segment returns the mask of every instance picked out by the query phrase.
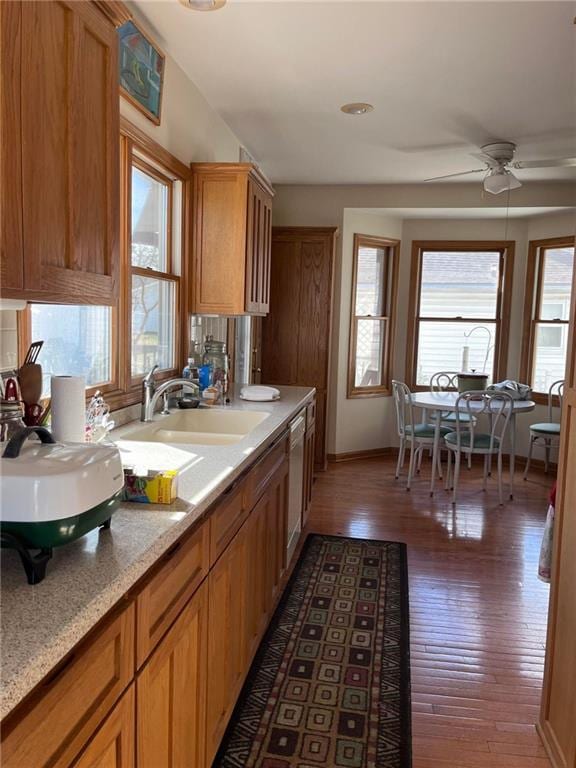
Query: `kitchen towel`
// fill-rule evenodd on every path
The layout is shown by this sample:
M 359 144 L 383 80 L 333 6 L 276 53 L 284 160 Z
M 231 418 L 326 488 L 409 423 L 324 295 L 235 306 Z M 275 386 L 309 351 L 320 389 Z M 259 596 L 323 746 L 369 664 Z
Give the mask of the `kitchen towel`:
M 51 376 L 51 424 L 53 436 L 57 441 L 66 442 L 85 442 L 85 394 L 86 385 L 85 378 L 81 376 Z

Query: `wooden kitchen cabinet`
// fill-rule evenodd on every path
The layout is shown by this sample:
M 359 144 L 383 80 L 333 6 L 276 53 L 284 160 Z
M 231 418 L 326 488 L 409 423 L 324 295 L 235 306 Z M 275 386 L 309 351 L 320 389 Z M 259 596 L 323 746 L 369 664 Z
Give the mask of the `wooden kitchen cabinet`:
M 135 768 L 135 701 L 134 684 L 132 684 L 117 704 L 80 757 L 74 764 L 72 768 Z
M 177 541 L 160 560 L 153 573 L 139 593 L 136 600 L 137 612 L 136 655 L 137 668 L 141 666 L 150 653 L 176 618 L 207 574 L 209 567 L 209 526 L 204 524 L 190 534 Z
M 191 167 L 193 184 L 192 207 L 193 222 L 190 311 L 196 314 L 212 314 L 235 315 L 248 314 L 263 315 L 268 312 L 269 302 L 272 202 L 273 188 L 251 163 L 193 163 Z
M 115 26 L 95 3 L 60 0 L 1 3 L 1 64 L 7 91 L 2 96 L 2 176 L 1 297 L 79 304 L 112 304 L 118 296 L 119 256 L 119 152 L 118 41 Z
M 266 384 L 280 384 L 316 387 L 315 470 L 325 470 L 327 461 L 326 440 L 327 407 L 329 392 L 329 382 L 333 292 L 333 269 L 337 228 L 295 227 L 274 227 L 272 243 L 270 312 L 262 322 L 262 381 Z
M 315 414 L 316 406 L 315 401 L 307 407 L 307 418 L 306 431 L 304 445 L 304 471 L 302 517 L 302 528 L 306 525 L 310 511 L 312 496 L 314 477 L 315 451 Z
M 68 768 L 109 712 L 116 701 L 132 679 L 134 671 L 134 607 L 131 603 L 125 610 L 107 623 L 96 635 L 71 655 L 39 688 L 37 702 L 13 725 L 2 722 L 2 768 Z
M 208 586 L 206 580 L 196 592 L 137 677 L 137 768 L 202 768 L 206 765 L 205 746 L 206 716 L 206 669 L 208 610 Z
M 210 682 L 207 697 L 207 760 L 210 765 L 217 751 L 253 658 L 266 628 L 279 593 L 286 567 L 286 523 L 288 492 L 288 460 L 286 452 L 286 439 L 284 438 L 269 450 L 248 476 L 246 482 L 247 498 L 255 502 L 249 516 L 210 572 L 209 589 L 208 678 Z M 270 459 L 274 462 L 270 472 Z
M 247 634 L 249 625 L 246 599 L 248 588 L 249 557 L 247 529 L 245 524 L 241 529 L 210 572 L 208 590 L 210 622 L 208 636 L 208 678 L 210 682 L 207 697 L 207 763 L 211 764 L 221 740 L 244 680 L 247 656 Z

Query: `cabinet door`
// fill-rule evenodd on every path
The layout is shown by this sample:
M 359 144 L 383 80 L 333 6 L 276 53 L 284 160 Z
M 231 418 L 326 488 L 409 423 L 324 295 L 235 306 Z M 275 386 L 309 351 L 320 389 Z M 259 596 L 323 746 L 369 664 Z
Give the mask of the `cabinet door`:
M 271 554 L 268 549 L 268 538 L 270 503 L 270 495 L 267 491 L 254 508 L 246 526 L 246 532 L 248 547 L 248 576 L 246 592 L 246 617 L 247 621 L 246 632 L 246 669 L 247 669 L 258 647 L 261 638 L 266 626 L 271 603 L 268 582 L 268 560 Z
M 22 191 L 20 139 L 21 99 L 20 89 L 21 73 L 21 16 L 22 4 L 15 2 L 0 3 L 0 70 L 2 74 L 2 86 L 0 90 L 0 207 L 1 214 L 0 241 L 0 293 L 4 296 L 10 289 L 22 291 L 24 283 L 22 235 Z
M 73 768 L 135 768 L 135 700 L 134 685 L 131 685 L 112 711 L 79 759 L 74 763 Z
M 272 607 L 275 603 L 282 585 L 282 580 L 287 566 L 286 557 L 287 535 L 288 491 L 289 467 L 287 457 L 277 471 L 267 493 L 269 504 L 267 519 L 267 539 L 266 554 L 268 601 Z
M 193 252 L 191 290 L 191 311 L 197 314 L 217 314 L 232 315 L 243 314 L 245 310 L 245 275 L 247 220 L 247 175 L 245 171 L 235 171 L 224 168 L 197 168 L 193 167 Z
M 270 268 L 272 207 L 270 195 L 257 184 L 254 180 L 250 179 L 248 185 L 247 230 L 246 253 L 246 311 L 256 314 L 266 314 L 269 308 L 270 292 Z
M 315 445 L 315 424 L 312 423 L 307 429 L 305 440 L 304 455 L 304 473 L 303 496 L 303 509 L 302 522 L 303 528 L 306 524 L 309 516 L 312 498 L 313 483 L 314 477 Z
M 209 606 L 210 620 L 208 636 L 208 676 L 209 682 L 207 698 L 207 764 L 211 763 L 221 740 L 244 680 L 247 654 L 247 624 L 246 601 L 249 555 L 248 550 L 247 525 L 243 525 L 211 571 L 209 578 Z
M 118 295 L 119 243 L 119 106 L 117 76 L 117 37 L 115 28 L 92 4 L 54 0 L 22 3 L 21 125 L 24 280 L 25 294 L 44 300 L 83 303 L 112 303 Z
M 205 750 L 206 704 L 207 601 L 207 583 L 203 582 L 180 616 L 151 657 L 137 678 L 137 751 L 139 768 L 202 768 L 206 765 Z
M 277 384 L 294 385 L 298 384 L 298 341 L 302 319 L 300 315 L 300 291 L 301 247 L 299 241 L 292 239 L 274 239 L 274 253 L 270 283 L 270 301 L 271 311 L 262 324 L 262 379 L 267 384 Z

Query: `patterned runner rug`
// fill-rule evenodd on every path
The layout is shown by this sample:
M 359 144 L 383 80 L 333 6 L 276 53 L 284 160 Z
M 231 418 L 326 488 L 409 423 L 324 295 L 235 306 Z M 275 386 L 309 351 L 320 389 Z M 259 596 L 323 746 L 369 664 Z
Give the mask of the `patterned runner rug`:
M 213 768 L 407 768 L 411 765 L 408 600 L 408 587 L 405 544 L 312 534 L 308 537 L 291 579 L 257 653 Z

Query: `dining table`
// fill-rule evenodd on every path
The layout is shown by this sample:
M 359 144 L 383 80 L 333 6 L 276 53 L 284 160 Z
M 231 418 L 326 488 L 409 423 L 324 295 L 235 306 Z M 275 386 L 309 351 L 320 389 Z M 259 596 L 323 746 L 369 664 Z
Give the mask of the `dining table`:
M 433 450 L 431 492 L 433 492 L 435 473 L 438 462 L 437 458 L 440 447 L 441 413 L 454 413 L 458 410 L 457 403 L 460 393 L 456 391 L 419 391 L 412 393 L 412 404 L 425 412 L 432 411 L 433 417 L 430 421 L 435 427 Z M 510 418 L 510 435 L 509 454 L 510 476 L 510 498 L 513 499 L 513 495 L 516 449 L 516 417 L 534 410 L 536 403 L 531 400 L 525 400 L 515 399 L 513 403 Z M 475 410 L 473 401 L 469 403 L 470 411 Z M 483 406 L 478 402 L 478 410 Z

